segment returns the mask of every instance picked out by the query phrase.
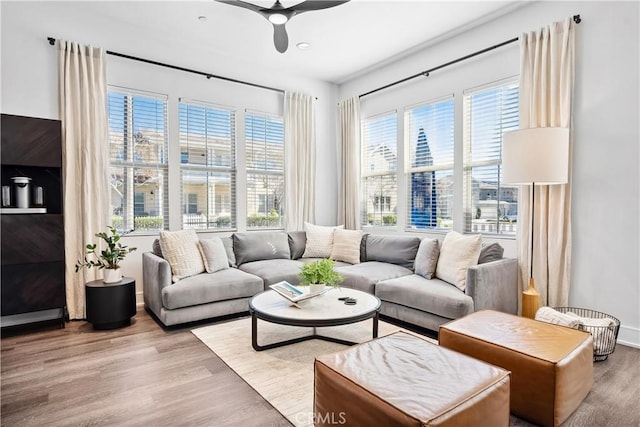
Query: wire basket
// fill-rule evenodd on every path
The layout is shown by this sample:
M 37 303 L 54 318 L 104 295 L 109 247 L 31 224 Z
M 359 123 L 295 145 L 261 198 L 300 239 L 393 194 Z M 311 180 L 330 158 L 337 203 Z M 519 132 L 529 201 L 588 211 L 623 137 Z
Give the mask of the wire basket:
M 595 319 L 610 319 L 613 323 L 609 326 L 580 325 L 578 329 L 591 333 L 593 338 L 594 356 L 594 361 L 603 361 L 607 359 L 609 355 L 614 352 L 620 326 L 620 320 L 608 314 L 589 309 L 569 307 L 554 307 L 555 310 L 565 314 L 572 313 L 582 318 Z

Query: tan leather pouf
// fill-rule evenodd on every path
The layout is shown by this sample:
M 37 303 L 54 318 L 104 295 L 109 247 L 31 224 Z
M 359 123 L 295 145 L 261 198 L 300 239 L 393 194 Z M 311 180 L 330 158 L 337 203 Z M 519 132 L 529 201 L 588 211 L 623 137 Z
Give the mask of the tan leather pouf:
M 589 392 L 593 382 L 593 340 L 589 333 L 503 313 L 487 310 L 474 313 L 441 326 L 439 332 L 440 345 L 465 354 L 511 371 L 511 412 L 520 417 L 537 424 L 547 426 L 557 426 L 567 419 L 580 404 Z
M 314 404 L 314 425 L 319 426 L 332 425 L 367 426 L 471 426 L 476 425 L 509 426 L 509 372 L 436 345 L 404 332 L 398 332 L 391 335 L 351 347 L 341 352 L 317 357 L 315 363 Z

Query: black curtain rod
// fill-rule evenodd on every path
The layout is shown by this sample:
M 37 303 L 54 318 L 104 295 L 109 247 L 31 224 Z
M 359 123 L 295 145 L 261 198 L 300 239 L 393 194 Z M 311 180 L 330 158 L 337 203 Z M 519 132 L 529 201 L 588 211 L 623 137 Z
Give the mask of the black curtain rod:
M 359 98 L 362 98 L 372 94 L 405 82 L 421 76 L 428 77 L 430 73 L 465 60 L 498 48 L 515 42 L 520 39 L 517 37 L 506 41 L 486 48 L 472 53 L 437 66 L 405 78 L 396 81 L 370 91 L 360 95 Z M 573 21 L 578 25 L 581 21 L 580 14 L 573 16 Z
M 204 76 L 208 79 L 214 78 L 231 82 L 250 86 L 282 93 L 286 92 L 283 89 L 275 88 L 254 83 L 231 78 L 217 75 L 200 71 L 178 66 L 133 56 L 107 50 L 107 54 L 127 59 L 164 67 L 172 69 Z M 56 42 L 56 39 L 52 37 L 48 37 L 49 44 L 53 46 Z

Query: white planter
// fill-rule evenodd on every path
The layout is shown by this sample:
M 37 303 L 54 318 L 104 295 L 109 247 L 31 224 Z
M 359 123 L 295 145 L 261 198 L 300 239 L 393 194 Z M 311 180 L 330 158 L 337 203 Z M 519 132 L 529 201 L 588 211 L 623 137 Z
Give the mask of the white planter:
M 117 269 L 103 269 L 104 274 L 103 281 L 105 283 L 116 283 L 121 281 L 122 279 L 121 269 L 119 268 Z
M 310 284 L 310 288 L 309 291 L 311 294 L 321 292 L 325 290 L 326 286 L 326 284 Z

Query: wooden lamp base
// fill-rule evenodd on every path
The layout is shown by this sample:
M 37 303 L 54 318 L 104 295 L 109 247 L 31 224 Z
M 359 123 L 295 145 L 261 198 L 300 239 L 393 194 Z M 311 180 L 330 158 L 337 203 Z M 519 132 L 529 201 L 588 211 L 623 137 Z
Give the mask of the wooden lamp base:
M 541 305 L 541 301 L 540 294 L 536 291 L 533 278 L 529 278 L 529 288 L 522 292 L 522 316 L 529 318 L 534 319 L 537 311 Z

